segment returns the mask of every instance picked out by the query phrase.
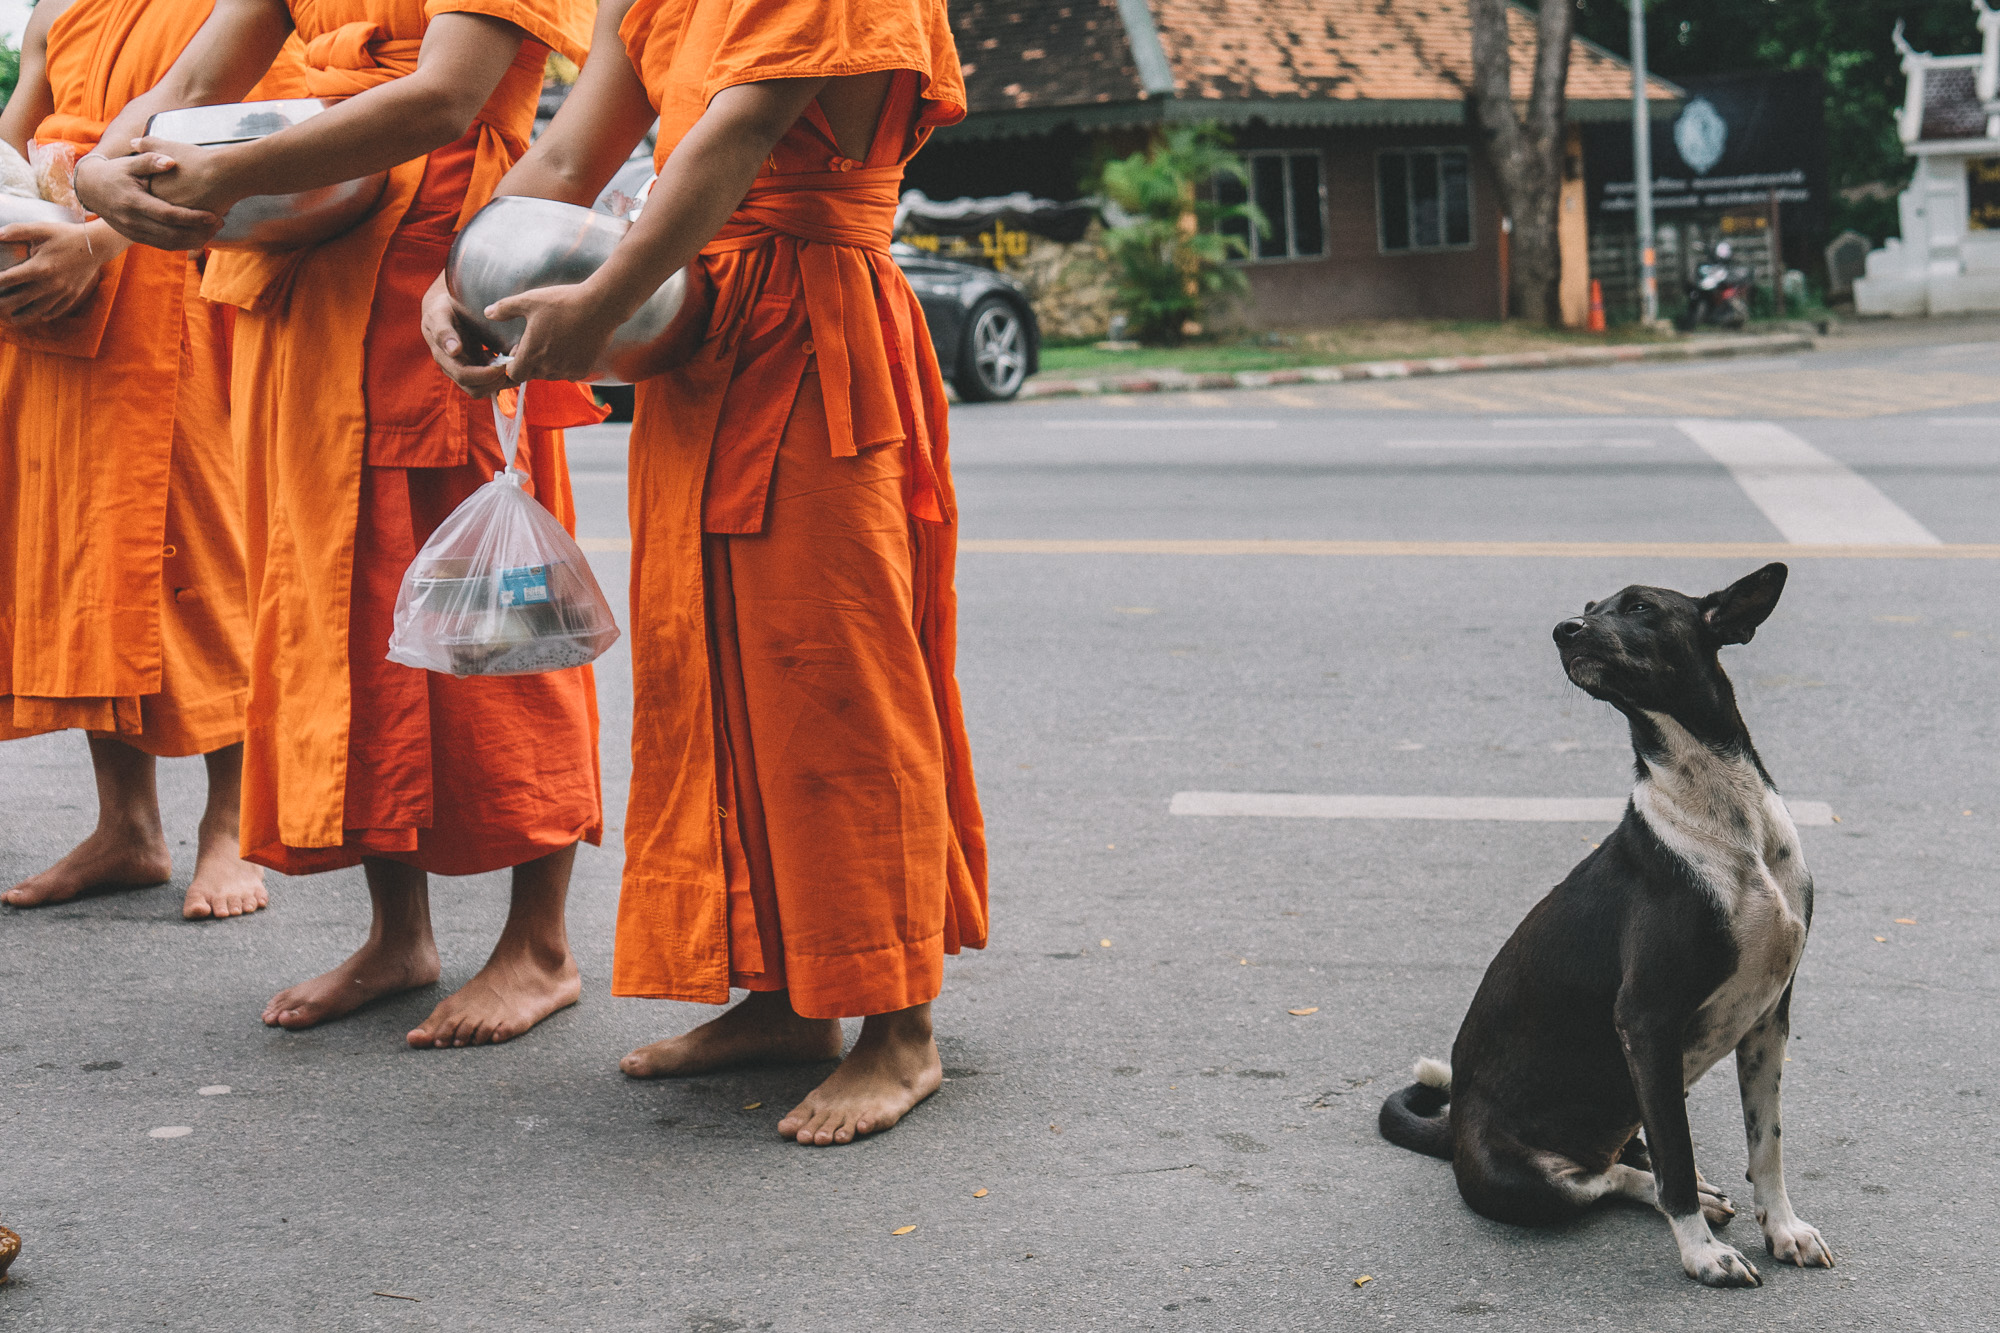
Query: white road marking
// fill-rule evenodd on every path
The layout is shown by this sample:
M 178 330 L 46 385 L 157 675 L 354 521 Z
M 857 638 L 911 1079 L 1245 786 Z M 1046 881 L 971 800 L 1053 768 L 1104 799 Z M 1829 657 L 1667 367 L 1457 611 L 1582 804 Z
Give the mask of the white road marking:
M 208 1085 L 197 1089 L 198 1094 L 205 1097 L 212 1096 L 226 1095 L 232 1093 L 232 1088 L 228 1085 Z
M 1501 417 L 1491 419 L 1487 424 L 1496 428 L 1549 429 L 1579 427 L 1603 428 L 1608 427 L 1638 428 L 1667 426 L 1673 424 L 1666 418 L 1631 416 L 1593 417 L 1564 417 L 1515 418 Z
M 1603 448 L 1625 449 L 1655 447 L 1655 440 L 1643 438 L 1534 438 L 1516 437 L 1492 439 L 1391 439 L 1384 442 L 1385 447 L 1399 449 L 1522 450 L 1551 449 Z
M 192 1127 L 184 1126 L 166 1126 L 152 1129 L 148 1131 L 148 1137 L 159 1139 L 167 1139 L 185 1137 L 193 1133 Z
M 1049 419 L 1040 423 L 1044 430 L 1274 430 L 1281 424 L 1273 419 L 1180 417 L 1176 418 L 1116 419 Z
M 1861 476 L 1790 431 L 1770 422 L 1686 418 L 1678 423 L 1680 429 L 1729 472 L 1750 499 L 1789 542 L 1809 544 L 1939 545 L 1941 540 Z
M 1170 814 L 1184 816 L 1257 817 L 1295 818 L 1615 823 L 1624 816 L 1626 798 L 1439 797 L 1339 795 L 1241 792 L 1178 792 L 1171 799 Z M 1833 823 L 1832 807 L 1823 801 L 1787 800 L 1787 806 L 1799 826 L 1827 826 Z

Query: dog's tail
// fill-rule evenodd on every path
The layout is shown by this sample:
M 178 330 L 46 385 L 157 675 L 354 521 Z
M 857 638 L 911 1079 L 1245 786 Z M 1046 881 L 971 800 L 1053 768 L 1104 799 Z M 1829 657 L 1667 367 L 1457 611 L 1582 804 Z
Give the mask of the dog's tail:
M 1423 1057 L 1415 1065 L 1416 1082 L 1386 1098 L 1378 1115 L 1378 1128 L 1383 1137 L 1394 1144 L 1419 1153 L 1448 1160 L 1454 1156 L 1454 1140 L 1449 1111 L 1451 1072 L 1449 1064 Z

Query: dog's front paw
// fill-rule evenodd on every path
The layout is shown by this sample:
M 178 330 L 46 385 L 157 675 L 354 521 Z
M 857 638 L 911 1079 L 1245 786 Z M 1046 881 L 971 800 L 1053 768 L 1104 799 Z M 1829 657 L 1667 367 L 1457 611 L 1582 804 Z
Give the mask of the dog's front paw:
M 1834 1260 L 1829 1247 L 1814 1227 L 1794 1217 L 1784 1221 L 1762 1219 L 1768 1252 L 1777 1260 L 1801 1267 L 1834 1267 Z
M 1719 1241 L 1711 1240 L 1708 1244 L 1682 1254 L 1683 1266 L 1688 1275 L 1710 1287 L 1754 1287 L 1762 1285 L 1757 1271 L 1738 1250 Z

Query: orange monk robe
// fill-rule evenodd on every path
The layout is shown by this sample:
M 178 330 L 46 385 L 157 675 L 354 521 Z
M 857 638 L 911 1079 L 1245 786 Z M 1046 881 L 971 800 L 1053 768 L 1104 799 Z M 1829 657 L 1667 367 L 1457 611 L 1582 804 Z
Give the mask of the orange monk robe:
M 888 252 L 903 166 L 935 126 L 963 118 L 964 90 L 942 0 L 884 0 L 829 7 L 801 0 L 637 0 L 620 33 L 662 118 L 658 153 L 663 162 L 721 88 L 766 79 L 895 71 L 866 159 L 843 158 L 817 104 L 784 136 L 740 209 L 700 259 L 717 291 L 707 340 L 689 366 L 639 386 L 632 449 L 634 761 L 613 993 L 723 1003 L 731 988 L 786 989 L 797 1012 L 818 1018 L 888 1012 L 931 1000 L 941 987 L 943 955 L 987 939 L 985 844 L 954 673 L 956 520 L 947 460 L 945 390 L 918 302 Z
M 246 858 L 292 874 L 338 868 L 374 855 L 444 874 L 470 874 L 514 865 L 602 834 L 594 686 L 589 668 L 530 676 L 457 680 L 384 661 L 395 594 L 407 565 L 438 522 L 503 464 L 488 405 L 465 398 L 436 367 L 420 337 L 419 306 L 456 233 L 526 147 L 549 49 L 581 61 L 592 15 L 581 0 L 293 0 L 309 95 L 347 97 L 414 70 L 427 21 L 442 12 L 486 13 L 520 26 L 530 38 L 465 138 L 392 170 L 381 208 L 348 234 L 294 255 L 220 254 L 209 266 L 204 294 L 238 307 L 232 411 L 250 510 L 249 565 L 254 614 L 242 840 Z M 599 419 L 586 393 L 570 385 L 537 385 L 521 455 L 541 503 L 573 525 L 560 427 Z
M 81 727 L 162 757 L 207 753 L 243 738 L 249 640 L 240 489 L 228 429 L 228 336 L 225 312 L 199 298 L 197 266 L 190 255 L 135 246 L 106 265 L 91 301 L 59 321 L 0 322 L 0 739 Z M 209 14 L 213 0 L 76 0 L 50 27 L 47 72 L 56 109 L 34 131 L 38 143 L 67 142 L 86 152 L 130 99 L 156 84 Z M 257 95 L 286 95 L 283 58 Z

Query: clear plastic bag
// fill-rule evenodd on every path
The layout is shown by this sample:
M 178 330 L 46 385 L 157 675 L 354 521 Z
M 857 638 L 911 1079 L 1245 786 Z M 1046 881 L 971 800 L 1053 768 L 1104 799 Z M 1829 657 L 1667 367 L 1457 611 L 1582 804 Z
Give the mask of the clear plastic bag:
M 66 141 L 57 140 L 46 143 L 31 140 L 28 158 L 40 195 L 45 200 L 69 210 L 74 221 L 83 222 L 88 216 L 76 197 L 74 185 L 74 171 L 83 151 L 78 146 Z
M 496 422 L 509 466 L 460 504 L 434 532 L 405 573 L 397 601 L 387 656 L 390 662 L 460 676 L 533 674 L 584 665 L 601 655 L 620 636 L 612 612 L 580 548 L 554 516 L 526 492 L 516 461 L 516 444 L 526 413 L 527 385 L 519 388 L 515 416 L 510 419 L 494 404 Z

